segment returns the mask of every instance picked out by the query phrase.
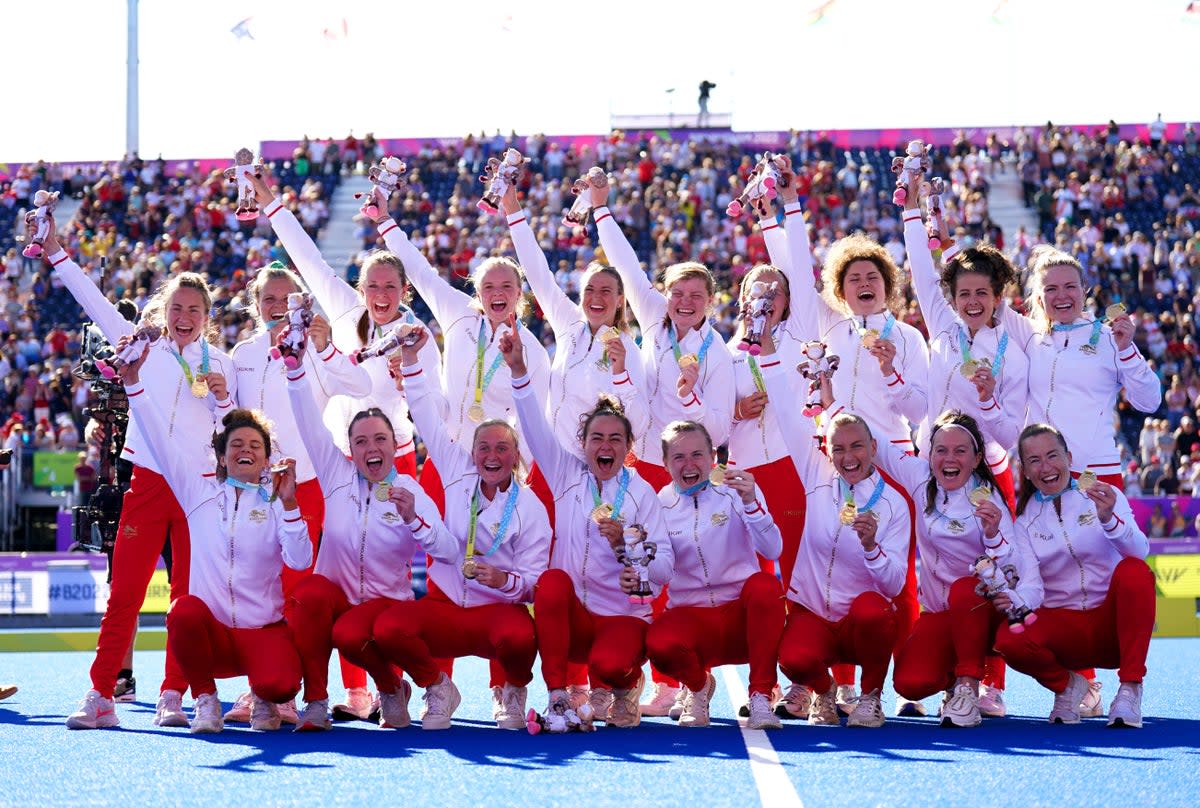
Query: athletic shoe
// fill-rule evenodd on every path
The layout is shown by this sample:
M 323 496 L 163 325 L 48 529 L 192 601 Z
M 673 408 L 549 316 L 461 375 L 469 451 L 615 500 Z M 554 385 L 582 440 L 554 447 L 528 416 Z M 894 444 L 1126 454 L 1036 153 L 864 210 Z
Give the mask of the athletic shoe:
M 297 709 L 295 698 L 284 702 L 276 704 L 282 723 L 296 726 L 300 723 L 300 718 Z
M 299 732 L 314 732 L 330 730 L 332 723 L 329 716 L 328 699 L 321 699 L 307 703 L 305 708 L 299 719 L 294 731 Z
M 1055 695 L 1053 708 L 1048 718 L 1050 723 L 1069 724 L 1076 724 L 1080 722 L 1079 708 L 1084 695 L 1088 690 L 1090 682 L 1072 670 L 1069 674 L 1068 684 L 1062 692 Z
M 642 715 L 655 717 L 668 716 L 671 708 L 674 704 L 681 689 L 661 682 L 655 682 L 653 698 L 645 704 L 640 705 Z
M 838 726 L 840 722 L 836 699 L 837 687 L 831 686 L 827 693 L 817 694 L 811 699 L 808 717 L 809 725 L 826 726 Z
M 440 673 L 438 679 L 426 689 L 423 698 L 425 703 L 421 713 L 422 730 L 442 730 L 450 728 L 452 715 L 461 702 L 461 696 L 453 681 L 444 673 Z
M 645 679 L 644 674 L 639 674 L 639 678 L 632 689 L 613 691 L 613 700 L 608 725 L 623 728 L 630 728 L 637 727 L 640 723 L 640 699 L 645 688 Z
M 859 697 L 855 685 L 838 685 L 836 689 L 836 704 L 838 713 L 842 716 L 848 716 L 854 711 Z
M 773 706 L 779 702 L 782 698 L 782 692 L 778 684 L 774 684 L 769 700 L 769 703 Z M 747 703 L 739 707 L 737 714 L 739 718 L 748 718 L 750 714 L 749 704 Z
M 924 717 L 928 714 L 923 702 L 909 700 L 898 695 L 896 699 L 895 715 L 899 717 Z
M 982 718 L 978 707 L 979 697 L 979 682 L 971 677 L 960 676 L 957 680 L 951 696 L 943 705 L 940 711 L 942 727 L 974 727 L 981 724 Z
M 228 723 L 245 723 L 249 722 L 253 705 L 253 694 L 248 691 L 241 694 L 237 699 L 232 707 L 224 716 L 224 721 Z
M 853 710 L 847 718 L 847 727 L 856 727 L 877 728 L 883 726 L 885 719 L 884 713 L 882 709 L 879 688 L 860 695 Z
M 684 709 L 679 721 L 680 727 L 706 727 L 710 725 L 710 703 L 716 688 L 715 678 L 710 671 L 706 678 L 706 683 L 702 690 L 697 692 L 684 688 L 687 692 L 684 702 Z
M 748 702 L 749 714 L 747 718 L 747 728 L 761 730 L 782 728 L 782 720 L 773 712 L 771 701 L 766 694 L 757 692 L 751 694 Z
M 1104 716 L 1101 692 L 1102 684 L 1098 679 L 1091 679 L 1089 683 L 1088 689 L 1084 694 L 1080 704 L 1078 712 L 1081 718 L 1088 718 L 1099 717 Z
M 195 699 L 193 719 L 191 725 L 191 732 L 195 734 L 201 734 L 218 733 L 222 731 L 224 726 L 221 704 L 215 692 L 198 695 Z
M 571 708 L 575 710 L 590 702 L 591 687 L 587 685 L 568 685 L 565 691 L 568 697 Z
M 112 699 L 103 697 L 95 690 L 89 690 L 85 697 L 80 703 L 78 709 L 67 718 L 66 726 L 71 729 L 93 729 L 119 726 L 119 722 Z
M 806 686 L 793 683 L 782 697 L 774 706 L 774 711 L 777 716 L 784 719 L 792 719 L 803 720 L 809 717 L 813 696 L 812 691 Z
M 686 688 L 681 687 L 676 697 L 667 714 L 670 719 L 677 722 L 683 714 L 685 708 Z
M 250 723 L 250 729 L 258 731 L 274 731 L 279 729 L 281 725 L 281 719 L 277 706 L 254 695 Z
M 526 729 L 526 710 L 527 688 L 507 683 L 502 687 L 493 687 L 493 712 L 498 728 L 503 729 Z
M 342 702 L 334 705 L 332 709 L 332 716 L 334 721 L 368 720 L 372 711 L 373 702 L 372 695 L 366 687 L 354 687 L 347 690 L 346 699 Z
M 15 685 L 0 685 L 0 701 L 7 699 L 16 694 L 19 688 Z
M 162 727 L 181 727 L 186 728 L 190 726 L 190 722 L 183 710 L 182 703 L 182 695 L 179 691 L 171 690 L 164 690 L 160 694 L 157 704 L 154 725 Z
M 120 703 L 131 703 L 136 701 L 136 678 L 132 676 L 118 678 L 114 690 L 113 701 Z
M 592 709 L 593 721 L 602 721 L 606 723 L 610 723 L 612 710 L 614 702 L 614 695 L 612 689 L 602 688 L 591 688 L 589 696 L 589 703 Z
M 376 720 L 381 728 L 405 728 L 411 725 L 411 718 L 408 705 L 412 690 L 410 683 L 401 677 L 395 693 L 378 693 L 378 712 L 379 716 Z
M 980 684 L 978 708 L 982 717 L 1002 718 L 1006 716 L 1006 708 L 1003 696 L 1003 690 L 986 684 Z
M 1121 727 L 1142 728 L 1142 723 L 1141 705 L 1143 689 L 1142 683 L 1132 683 L 1122 682 L 1108 712 L 1108 727 Z

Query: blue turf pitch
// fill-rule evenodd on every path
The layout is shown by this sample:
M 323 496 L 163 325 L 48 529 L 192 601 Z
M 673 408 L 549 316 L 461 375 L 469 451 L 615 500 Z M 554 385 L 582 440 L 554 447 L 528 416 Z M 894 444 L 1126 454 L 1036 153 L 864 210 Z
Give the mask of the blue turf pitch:
M 762 802 L 721 676 L 713 707 L 713 728 L 682 730 L 668 719 L 648 719 L 636 730 L 549 737 L 493 729 L 485 664 L 478 659 L 459 660 L 455 674 L 464 698 L 450 731 L 381 730 L 363 723 L 341 724 L 325 734 L 255 733 L 238 724 L 215 736 L 192 736 L 185 730 L 155 728 L 151 723 L 163 652 L 138 652 L 139 703 L 118 706 L 122 727 L 114 730 L 68 732 L 62 722 L 86 689 L 90 653 L 0 654 L 0 681 L 20 684 L 20 693 L 0 705 L 0 805 L 321 805 L 500 806 L 749 806 Z M 1108 730 L 1101 719 L 1068 728 L 1044 723 L 1051 696 L 1026 677 L 1009 672 L 1009 717 L 971 730 L 941 730 L 932 719 L 891 719 L 881 731 L 810 727 L 794 721 L 768 736 L 799 798 L 805 806 L 1200 806 L 1200 703 L 1197 699 L 1200 639 L 1156 639 L 1152 644 L 1144 707 L 1144 730 Z M 243 689 L 244 679 L 220 682 L 220 695 L 227 704 Z M 1117 687 L 1113 672 L 1101 670 L 1106 705 Z M 544 707 L 546 691 L 536 683 L 530 687 L 530 706 Z M 341 695 L 336 671 L 330 681 L 333 697 Z M 894 696 L 888 691 L 884 703 L 890 714 Z M 414 719 L 421 701 L 413 696 Z

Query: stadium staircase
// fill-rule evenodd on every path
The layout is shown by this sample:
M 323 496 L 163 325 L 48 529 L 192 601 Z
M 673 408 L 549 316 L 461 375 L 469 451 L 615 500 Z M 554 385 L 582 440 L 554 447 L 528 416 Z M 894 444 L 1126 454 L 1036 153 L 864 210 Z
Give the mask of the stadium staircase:
M 364 175 L 355 174 L 343 178 L 329 201 L 330 217 L 321 235 L 319 246 L 324 259 L 337 273 L 344 276 L 350 261 L 362 250 L 362 240 L 358 234 L 363 222 L 356 220 L 356 213 L 362 202 L 355 199 L 355 193 L 368 193 L 372 185 Z
M 1032 235 L 1037 233 L 1038 221 L 1035 212 L 1024 205 L 1021 180 L 1011 164 L 1007 170 L 990 179 L 990 185 L 988 193 L 988 209 L 990 217 L 1003 231 L 1005 245 L 1013 245 L 1018 226 L 1024 225 L 1026 232 Z

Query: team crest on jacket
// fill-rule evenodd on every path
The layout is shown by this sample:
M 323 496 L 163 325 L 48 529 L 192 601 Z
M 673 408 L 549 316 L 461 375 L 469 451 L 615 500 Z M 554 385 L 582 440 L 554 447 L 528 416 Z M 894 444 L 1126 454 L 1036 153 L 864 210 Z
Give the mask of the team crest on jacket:
M 1081 513 L 1078 517 L 1078 524 L 1082 526 L 1091 524 L 1096 521 L 1096 513 L 1089 511 Z
M 380 514 L 380 519 L 390 524 L 398 522 L 400 518 L 394 510 L 387 510 Z
M 258 508 L 251 510 L 248 518 L 251 522 L 260 523 L 267 521 L 267 513 L 264 511 Z
M 729 516 L 723 512 L 718 512 L 713 514 L 711 521 L 712 525 L 717 527 L 725 525 L 729 520 Z

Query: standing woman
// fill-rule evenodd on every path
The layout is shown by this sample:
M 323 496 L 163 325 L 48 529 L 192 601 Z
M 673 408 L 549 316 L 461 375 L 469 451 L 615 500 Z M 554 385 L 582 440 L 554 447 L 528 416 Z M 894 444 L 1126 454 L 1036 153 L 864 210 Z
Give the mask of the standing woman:
M 814 690 L 808 721 L 815 725 L 838 725 L 836 687 L 828 669 L 835 662 L 862 666 L 862 694 L 848 716 L 848 726 L 879 727 L 884 723 L 880 695 L 897 634 L 897 617 L 893 601 L 904 589 L 912 521 L 909 503 L 899 489 L 887 484 L 875 467 L 876 442 L 865 419 L 842 412 L 831 418 L 826 444 L 828 456 L 813 449 L 813 423 L 792 406 L 777 409 L 784 437 L 807 494 L 805 532 L 788 587 L 789 617 L 779 649 L 779 666 L 791 681 Z M 789 376 L 792 371 L 775 358 L 773 339 L 764 334 L 762 371 L 769 396 L 780 402 L 798 398 Z
M 633 440 L 632 429 L 618 402 L 605 396 L 580 421 L 579 438 L 584 459 L 564 449 L 555 436 L 532 384 L 521 346 L 507 333 L 499 344 L 512 375 L 513 396 L 526 439 L 555 497 L 555 543 L 549 569 L 538 580 L 534 592 L 535 618 L 543 677 L 549 693 L 549 709 L 568 706 L 567 662 L 588 663 L 595 717 L 617 727 L 636 727 L 640 722 L 639 699 L 644 688 L 645 636 L 652 609 L 646 599 L 629 597 L 639 584 L 639 574 L 619 561 L 616 552 L 625 550 L 626 530 L 636 530 L 657 548 L 644 570 L 654 594 L 670 580 L 674 564 L 674 552 L 656 495 L 637 471 L 621 464 Z
M 1043 595 L 1037 621 L 1018 634 L 1002 626 L 997 634 L 996 648 L 1013 668 L 1032 676 L 1056 695 L 1049 719 L 1052 723 L 1079 723 L 1081 702 L 1088 691 L 1088 681 L 1075 670 L 1094 666 L 1118 668 L 1120 687 L 1108 710 L 1108 726 L 1142 727 L 1141 704 L 1147 654 L 1155 619 L 1155 579 L 1145 560 L 1149 547 L 1148 539 L 1138 526 L 1123 492 L 1085 471 L 1076 482 L 1070 472 L 1080 461 L 1073 459 L 1063 432 L 1046 424 L 1032 424 L 1021 433 L 1018 449 L 1024 477 L 1015 526 L 1018 535 L 1026 538 L 1037 563 Z
M 290 628 L 283 622 L 282 566 L 302 571 L 312 563 L 312 548 L 296 497 L 295 462 L 288 458 L 273 488 L 263 482 L 270 466 L 271 435 L 260 413 L 237 408 L 224 417 L 212 443 L 217 456 L 215 476 L 198 474 L 192 459 L 179 452 L 162 417 L 163 402 L 140 382 L 140 371 L 152 349 L 119 370 L 133 411 L 141 423 L 145 439 L 187 516 L 191 536 L 190 591 L 173 603 L 168 615 L 168 643 L 183 669 L 196 701 L 192 733 L 221 732 L 224 724 L 214 679 L 247 675 L 254 698 L 251 729 L 278 730 L 281 718 L 275 704 L 292 701 L 300 686 L 301 666 Z
M 520 460 L 517 432 L 507 421 L 487 420 L 475 428 L 470 447 L 451 441 L 437 408 L 438 390 L 430 390 L 417 356 L 421 343 L 430 336 L 423 330 L 419 342 L 404 350 L 404 382 L 418 430 L 438 466 L 445 487 L 446 525 L 452 541 L 434 556 L 428 575 L 436 584 L 424 598 L 391 606 L 374 621 L 374 639 L 387 659 L 407 670 L 417 685 L 425 688 L 425 706 L 421 717 L 423 729 L 446 729 L 461 698 L 451 678 L 438 667 L 437 659 L 474 655 L 501 663 L 502 680 L 492 686 L 494 717 L 500 729 L 526 728 L 526 691 L 537 650 L 533 620 L 525 604 L 532 602 L 534 585 L 547 566 L 552 532 L 545 510 L 535 494 L 516 479 Z
M 135 465 L 129 489 L 126 493 L 112 563 L 112 587 L 98 637 L 96 655 L 90 671 L 92 689 L 80 710 L 67 719 L 73 728 L 117 725 L 115 712 L 98 718 L 98 711 L 109 710 L 118 673 L 136 627 L 137 616 L 164 543 L 170 537 L 174 567 L 171 583 L 171 601 L 188 592 L 189 564 L 188 522 L 177 498 L 162 475 L 158 456 L 152 453 L 136 414 L 130 421 L 122 457 Z M 189 460 L 196 475 L 212 470 L 210 429 L 234 408 L 237 384 L 230 358 L 209 343 L 211 295 L 203 276 L 183 272 L 165 283 L 146 307 L 160 313 L 165 321 L 165 336 L 150 347 L 145 376 L 154 399 L 161 404 L 172 455 Z M 135 327 L 121 315 L 62 248 L 52 227 L 44 246 L 49 264 L 111 344 L 132 333 Z M 165 675 L 156 710 L 156 726 L 188 726 L 181 699 L 189 683 L 168 643 Z

